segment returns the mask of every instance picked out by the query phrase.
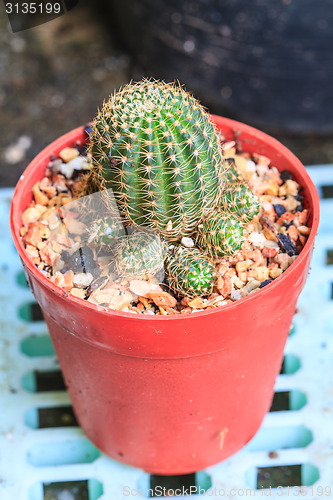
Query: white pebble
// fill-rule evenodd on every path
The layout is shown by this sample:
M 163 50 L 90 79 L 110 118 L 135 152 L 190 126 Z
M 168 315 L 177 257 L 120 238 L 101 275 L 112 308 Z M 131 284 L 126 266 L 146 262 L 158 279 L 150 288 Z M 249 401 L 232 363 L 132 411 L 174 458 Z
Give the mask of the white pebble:
M 194 242 L 192 238 L 188 237 L 183 237 L 181 240 L 181 242 L 185 247 L 190 248 L 194 247 Z
M 255 290 L 259 288 L 261 282 L 257 280 L 253 279 L 252 281 L 248 282 L 246 286 L 240 290 L 239 291 L 241 295 L 241 297 L 244 297 L 248 295 Z
M 270 211 L 272 208 L 272 204 L 270 202 L 266 201 L 265 200 L 262 204 L 262 208 L 266 211 Z
M 68 162 L 67 165 L 71 165 L 74 169 L 75 170 L 85 170 L 90 169 L 90 165 L 87 160 L 84 156 L 77 156 L 77 157 Z
M 54 173 L 56 173 L 60 172 L 61 167 L 63 163 L 61 159 L 59 158 L 56 159 L 51 161 L 50 161 L 48 165 L 48 168 L 53 170 Z
M 74 288 L 76 287 L 72 288 L 70 292 L 73 296 L 84 299 L 85 297 L 85 293 L 87 292 L 81 288 Z
M 260 177 L 264 177 L 268 170 L 268 166 L 264 165 L 257 165 L 256 167 L 257 173 L 259 176 Z
M 241 290 L 239 289 L 237 290 L 233 290 L 230 295 L 231 299 L 234 300 L 239 300 L 242 296 L 241 294 Z
M 247 163 L 246 171 L 251 172 L 255 172 L 256 170 L 256 165 L 254 161 L 252 160 L 248 160 Z
M 74 166 L 71 165 L 71 162 L 67 162 L 69 163 L 61 163 L 63 164 L 59 165 L 58 172 L 62 174 L 67 178 L 69 179 L 72 177 L 74 170 Z
M 240 289 L 244 286 L 244 282 L 236 275 L 232 277 L 231 277 L 230 281 L 231 281 L 233 285 Z
M 267 247 L 274 248 L 279 248 L 279 246 L 277 242 L 273 240 L 266 240 L 265 245 L 263 246 Z
M 255 280 L 255 279 L 253 280 L 247 284 L 245 288 L 247 291 L 249 293 L 256 289 L 260 286 L 261 282 L 259 280 Z
M 74 275 L 73 282 L 74 286 L 78 288 L 84 288 L 88 287 L 91 283 L 93 279 L 93 277 L 91 273 L 79 273 Z
M 57 165 L 57 170 L 66 177 L 70 179 L 72 176 L 74 172 L 74 170 L 86 170 L 90 169 L 90 166 L 88 162 L 85 157 L 81 156 L 78 156 L 66 163 L 62 163 Z
M 228 151 L 230 149 L 234 148 L 236 146 L 236 142 L 234 141 L 228 141 L 230 142 L 226 142 L 222 144 L 222 147 L 224 151 Z
M 253 232 L 248 236 L 248 240 L 252 243 L 254 247 L 261 249 L 265 246 L 267 240 L 263 234 L 258 232 Z

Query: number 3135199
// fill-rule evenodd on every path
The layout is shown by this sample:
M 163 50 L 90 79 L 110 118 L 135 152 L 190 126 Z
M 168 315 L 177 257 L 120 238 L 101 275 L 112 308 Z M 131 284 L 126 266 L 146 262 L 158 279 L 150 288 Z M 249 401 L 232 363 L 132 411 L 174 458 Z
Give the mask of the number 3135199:
M 53 3 L 49 2 L 45 3 L 16 3 L 6 2 L 5 6 L 7 14 L 33 14 L 37 13 L 42 14 L 44 13 L 49 14 L 59 14 L 61 11 L 61 3 Z

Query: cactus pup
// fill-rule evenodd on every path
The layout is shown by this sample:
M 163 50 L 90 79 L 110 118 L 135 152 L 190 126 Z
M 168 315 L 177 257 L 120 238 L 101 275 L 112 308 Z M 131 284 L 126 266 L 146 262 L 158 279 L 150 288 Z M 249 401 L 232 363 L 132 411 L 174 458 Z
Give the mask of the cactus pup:
M 240 219 L 234 213 L 218 212 L 213 216 L 206 220 L 198 227 L 197 242 L 197 246 L 204 252 L 211 256 L 220 256 L 231 255 L 240 250 L 244 240 L 244 227 Z
M 174 252 L 167 260 L 166 266 L 168 277 L 168 282 L 171 289 L 180 295 L 184 295 L 190 297 L 209 295 L 212 291 L 214 278 L 214 266 L 212 262 L 196 248 L 188 248 L 180 246 Z
M 255 215 L 259 213 L 260 206 L 258 198 L 252 190 L 243 182 L 234 182 L 227 185 L 224 190 L 221 197 L 220 204 L 221 211 L 222 210 L 238 216 L 245 224 L 251 221 Z
M 136 230 L 124 238 L 120 238 L 115 250 L 116 269 L 119 275 L 126 277 L 145 277 L 150 275 L 154 275 L 164 269 L 164 261 L 166 254 L 166 246 L 163 240 L 161 240 L 158 234 L 151 231 Z

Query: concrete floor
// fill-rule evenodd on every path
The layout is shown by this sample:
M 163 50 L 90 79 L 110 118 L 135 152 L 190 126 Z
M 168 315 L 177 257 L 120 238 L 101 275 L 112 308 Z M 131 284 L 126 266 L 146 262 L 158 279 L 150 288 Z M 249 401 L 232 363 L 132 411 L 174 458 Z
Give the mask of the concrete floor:
M 27 164 L 46 145 L 64 133 L 91 120 L 105 97 L 129 79 L 129 58 L 114 49 L 107 32 L 91 10 L 84 4 L 79 4 L 73 10 L 54 20 L 31 29 L 13 34 L 4 15 L 0 17 L 0 186 L 13 186 Z
M 119 49 L 112 37 L 112 27 L 101 11 L 84 3 L 79 3 L 73 10 L 60 17 L 40 26 L 13 34 L 5 15 L 0 15 L 0 186 L 13 186 L 30 160 L 45 146 L 60 135 L 91 120 L 104 99 L 114 90 L 132 78 L 137 79 L 144 75 L 144 71 L 132 64 L 129 56 Z M 333 163 L 333 142 L 331 137 L 290 135 L 278 131 L 273 134 L 286 145 L 306 164 Z

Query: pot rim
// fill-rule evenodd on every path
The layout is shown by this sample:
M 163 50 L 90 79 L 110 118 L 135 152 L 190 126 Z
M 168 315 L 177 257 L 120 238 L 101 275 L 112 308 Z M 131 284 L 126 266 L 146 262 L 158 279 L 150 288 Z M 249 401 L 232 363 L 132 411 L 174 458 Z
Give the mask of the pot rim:
M 302 180 L 301 186 L 307 186 L 311 200 L 312 207 L 311 212 L 312 224 L 309 236 L 304 247 L 293 263 L 277 278 L 268 285 L 234 302 L 208 310 L 198 311 L 192 314 L 156 315 L 143 315 L 110 309 L 96 305 L 67 293 L 61 288 L 53 283 L 38 270 L 28 257 L 26 253 L 18 229 L 14 227 L 17 216 L 15 201 L 25 189 L 25 184 L 36 168 L 42 162 L 46 164 L 57 145 L 66 139 L 67 144 L 75 142 L 82 133 L 84 126 L 80 126 L 61 136 L 46 147 L 32 160 L 21 176 L 15 188 L 10 209 L 10 224 L 13 240 L 24 267 L 27 267 L 41 284 L 51 290 L 54 294 L 59 295 L 79 306 L 98 312 L 103 315 L 142 321 L 167 321 L 192 320 L 196 317 L 218 314 L 223 310 L 229 310 L 252 300 L 260 295 L 264 298 L 266 293 L 270 292 L 272 288 L 278 286 L 281 281 L 287 278 L 290 273 L 296 271 L 311 250 L 319 226 L 319 196 L 317 190 L 304 166 L 296 156 L 285 146 L 276 139 L 265 133 L 249 125 L 231 119 L 218 116 L 212 114 L 211 116 L 214 122 L 224 123 L 235 131 L 245 132 L 278 151 L 281 156 L 287 159 L 296 166 Z

